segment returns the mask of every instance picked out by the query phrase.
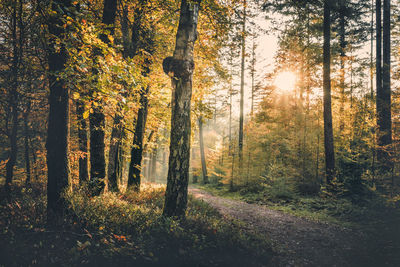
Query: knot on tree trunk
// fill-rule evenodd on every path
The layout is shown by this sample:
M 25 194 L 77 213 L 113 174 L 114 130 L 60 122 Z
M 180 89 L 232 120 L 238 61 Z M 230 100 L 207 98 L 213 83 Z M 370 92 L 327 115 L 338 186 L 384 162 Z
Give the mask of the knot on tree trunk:
M 191 75 L 192 75 L 194 68 L 194 61 L 192 60 L 186 60 L 176 59 L 173 57 L 166 57 L 163 61 L 163 69 L 166 74 L 171 77 L 173 77 L 179 79 L 188 80 Z

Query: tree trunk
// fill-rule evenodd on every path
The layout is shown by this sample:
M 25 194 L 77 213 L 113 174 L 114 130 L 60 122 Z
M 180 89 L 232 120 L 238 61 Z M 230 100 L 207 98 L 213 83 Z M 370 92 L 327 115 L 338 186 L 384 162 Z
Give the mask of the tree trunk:
M 243 139 L 244 133 L 243 135 L 244 123 L 244 90 L 245 68 L 245 50 L 246 42 L 245 44 L 246 38 L 246 8 L 247 2 L 248 1 L 244 0 L 243 5 L 243 14 L 242 29 L 241 58 L 241 72 L 240 93 L 240 107 L 239 128 L 239 141 L 238 145 L 239 151 L 239 165 L 240 169 L 241 169 L 243 161 Z
M 195 167 L 194 169 L 193 164 L 196 158 L 196 155 L 195 146 L 192 146 L 191 151 L 192 151 L 191 154 L 191 158 L 192 166 L 191 165 L 192 172 L 192 182 L 194 183 L 198 183 L 198 177 L 195 172 Z
M 155 182 L 156 180 L 157 164 L 157 146 L 153 149 L 151 157 L 151 163 L 150 180 L 151 182 Z
M 201 157 L 202 172 L 203 178 L 203 184 L 205 184 L 209 183 L 208 177 L 207 175 L 207 171 L 205 155 L 204 143 L 203 132 L 203 119 L 201 115 L 198 120 L 199 128 L 199 138 Z
M 140 96 L 141 107 L 138 112 L 136 123 L 132 149 L 131 150 L 131 160 L 129 168 L 128 187 L 132 187 L 136 191 L 140 190 L 142 163 L 143 151 L 145 150 L 143 146 L 143 141 L 146 128 L 146 123 L 148 111 L 148 98 L 150 90 L 150 85 L 147 85 L 147 87 L 142 89 Z M 148 27 L 143 19 L 148 11 L 146 7 L 147 3 L 147 0 L 139 1 L 138 7 L 135 10 L 134 17 L 134 21 L 132 29 L 132 56 L 136 55 L 139 49 L 144 49 L 148 54 L 153 55 L 155 46 L 154 39 L 153 20 Z M 144 63 L 142 73 L 143 77 L 148 77 L 151 70 L 152 59 L 148 57 L 144 59 Z
M 132 149 L 131 150 L 131 161 L 129 167 L 128 183 L 128 187 L 132 188 L 136 191 L 140 191 L 141 176 L 140 178 L 141 172 L 141 164 L 143 152 L 143 142 L 145 131 L 147 117 L 148 107 L 148 99 L 149 85 L 144 90 L 143 87 L 140 96 L 140 102 L 141 106 L 139 110 L 136 123 Z
M 123 134 L 122 118 L 119 114 L 121 111 L 121 107 L 119 106 L 114 118 L 113 124 L 110 141 L 108 165 L 108 176 L 109 190 L 113 192 L 118 192 L 118 185 L 117 181 L 121 179 L 120 175 L 122 175 L 121 166 L 122 168 L 121 155 L 121 150 Z
M 49 65 L 49 87 L 50 91 L 49 100 L 49 106 L 48 131 L 46 147 L 47 151 L 48 185 L 47 183 L 47 220 L 50 225 L 61 223 L 66 210 L 66 206 L 62 194 L 68 187 L 69 177 L 68 147 L 69 127 L 69 92 L 67 82 L 59 74 L 64 70 L 67 59 L 67 52 L 65 47 L 62 43 L 59 50 L 56 38 L 51 38 L 49 44 L 48 67 Z M 71 6 L 71 1 L 53 0 L 51 7 L 52 13 L 48 23 L 49 34 L 61 39 L 65 32 L 63 18 L 64 14 L 69 14 L 68 10 Z
M 104 139 L 105 134 L 104 130 L 105 126 L 105 119 L 102 106 L 97 107 L 93 108 L 93 113 L 89 115 L 90 129 L 90 167 L 91 165 L 90 174 L 90 181 L 89 185 L 91 193 L 95 196 L 99 195 L 104 188 L 105 184 L 104 182 L 105 174 L 105 159 L 104 150 L 105 146 Z
M 344 127 L 344 123 L 345 119 L 344 115 L 345 95 L 345 50 L 346 46 L 345 35 L 345 13 L 346 5 L 345 0 L 340 0 L 339 18 L 340 22 L 340 77 L 340 130 L 341 135 L 343 135 Z
M 5 190 L 7 195 L 10 193 L 11 185 L 13 177 L 14 167 L 16 163 L 18 146 L 17 145 L 18 121 L 18 70 L 19 54 L 17 42 L 17 4 L 16 0 L 13 4 L 12 27 L 12 43 L 13 47 L 12 72 L 12 78 L 11 89 L 9 97 L 9 103 L 11 111 L 12 124 L 11 133 L 9 133 L 9 137 L 10 147 L 8 154 L 8 160 L 6 164 L 6 173 Z
M 90 160 L 91 166 L 90 177 L 91 179 L 89 184 L 92 195 L 96 196 L 100 194 L 104 188 L 105 184 L 104 180 L 105 178 L 105 156 L 104 152 L 105 146 L 104 138 L 105 134 L 105 118 L 102 103 L 99 103 L 99 105 L 93 108 L 93 113 L 91 113 L 89 117 L 90 125 Z M 115 21 L 117 6 L 117 0 L 104 0 L 102 22 L 108 27 L 113 35 L 113 25 Z M 100 38 L 104 43 L 109 43 L 108 35 L 102 34 L 101 33 Z
M 85 120 L 83 116 L 84 110 L 84 104 L 82 101 L 78 100 L 76 104 L 76 108 L 78 125 L 78 137 L 79 149 L 82 154 L 79 159 L 79 183 L 81 184 L 87 182 L 89 177 L 88 170 L 88 148 L 87 125 L 86 118 Z
M 189 173 L 190 149 L 191 121 L 190 113 L 191 109 L 192 83 L 192 78 L 194 66 L 193 52 L 195 42 L 197 38 L 197 26 L 199 11 L 200 0 L 192 1 L 182 0 L 180 13 L 180 17 L 178 29 L 176 37 L 176 43 L 173 57 L 168 57 L 163 60 L 163 68 L 165 73 L 171 76 L 171 81 L 173 89 L 171 105 L 172 106 L 171 127 L 170 147 L 169 166 L 167 184 L 163 214 L 169 217 L 175 216 L 184 218 L 187 205 L 187 192 Z
M 377 91 L 377 113 L 378 135 L 378 145 L 377 158 L 381 165 L 384 171 L 389 171 L 392 166 L 390 155 L 390 146 L 392 142 L 391 107 L 390 71 L 391 67 L 390 61 L 391 55 L 390 56 L 391 49 L 390 38 L 391 40 L 390 31 L 390 0 L 383 0 L 383 56 L 382 79 L 382 85 L 381 90 Z
M 32 155 L 34 177 L 37 182 L 38 180 L 39 175 L 38 173 L 37 158 L 36 153 L 34 149 L 34 146 L 32 141 L 31 136 L 28 136 L 29 141 L 31 150 L 30 148 L 30 150 Z
M 26 170 L 26 183 L 28 186 L 31 182 L 31 170 L 30 159 L 29 152 L 30 154 L 29 141 L 29 133 L 28 116 L 30 112 L 30 105 L 31 107 L 30 101 L 27 105 L 27 109 L 24 114 L 24 143 L 25 151 L 24 151 Z
M 324 141 L 325 153 L 326 175 L 326 179 L 328 184 L 330 184 L 335 174 L 335 162 L 334 151 L 333 134 L 332 121 L 331 98 L 331 89 L 330 66 L 330 29 L 331 25 L 330 14 L 330 9 L 331 5 L 330 0 L 325 0 L 324 5 L 324 13 L 323 30 L 324 34 L 323 55 L 323 89 L 324 97 L 323 95 L 324 103 Z

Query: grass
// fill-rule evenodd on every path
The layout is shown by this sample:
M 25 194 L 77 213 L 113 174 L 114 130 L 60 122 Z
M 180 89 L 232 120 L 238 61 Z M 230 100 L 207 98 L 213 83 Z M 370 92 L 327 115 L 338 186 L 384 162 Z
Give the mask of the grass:
M 386 216 L 393 217 L 391 216 L 400 217 L 400 212 L 398 208 L 391 207 L 387 201 L 371 191 L 366 195 L 356 198 L 336 197 L 328 194 L 320 193 L 319 195 L 307 196 L 281 189 L 277 193 L 275 188 L 265 188 L 256 192 L 249 192 L 244 188 L 231 192 L 227 185 L 217 185 L 210 184 L 198 186 L 201 188 L 215 195 L 229 198 L 268 206 L 269 208 L 312 220 L 319 222 L 324 222 L 336 224 L 347 227 L 364 227 L 375 223 Z
M 215 195 L 258 204 L 265 205 L 272 209 L 277 210 L 314 221 L 335 224 L 341 227 L 352 228 L 361 234 L 365 238 L 363 246 L 367 246 L 367 250 L 374 257 L 368 256 L 369 261 L 367 266 L 400 266 L 400 209 L 373 191 L 368 191 L 363 195 L 354 195 L 351 197 L 336 197 L 330 194 L 322 193 L 312 196 L 303 196 L 297 193 L 287 194 L 276 194 L 276 192 L 270 192 L 271 188 L 266 188 L 257 192 L 249 192 L 244 189 L 230 192 L 228 186 L 224 185 L 214 185 L 201 185 L 199 187 Z
M 46 266 L 50 265 L 73 266 L 79 265 L 94 266 L 124 266 L 129 265 L 146 266 L 241 266 L 245 264 L 251 266 L 262 266 L 268 263 L 273 254 L 268 241 L 256 235 L 243 231 L 240 222 L 226 220 L 212 208 L 202 201 L 189 198 L 186 220 L 175 220 L 161 216 L 165 189 L 161 186 L 144 185 L 140 193 L 128 192 L 122 194 L 106 193 L 98 197 L 89 198 L 85 188 L 80 188 L 66 194 L 69 205 L 69 213 L 62 228 L 58 229 L 47 229 L 45 219 L 46 198 L 43 184 L 34 184 L 28 189 L 16 182 L 12 189 L 11 201 L 2 198 L 0 208 L 0 266 L 26 266 L 33 265 Z

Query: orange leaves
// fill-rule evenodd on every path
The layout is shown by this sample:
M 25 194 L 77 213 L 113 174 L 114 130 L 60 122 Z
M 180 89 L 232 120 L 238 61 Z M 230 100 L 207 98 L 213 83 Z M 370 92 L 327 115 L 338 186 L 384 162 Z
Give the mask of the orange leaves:
M 120 235 L 112 234 L 114 238 L 118 241 L 123 242 L 127 242 L 127 240 L 126 236 L 122 235 Z

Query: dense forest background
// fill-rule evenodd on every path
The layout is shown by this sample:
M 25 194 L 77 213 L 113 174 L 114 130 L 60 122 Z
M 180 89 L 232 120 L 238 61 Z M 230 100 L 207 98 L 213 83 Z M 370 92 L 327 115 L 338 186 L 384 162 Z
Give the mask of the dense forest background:
M 93 241 L 70 242 L 71 259 L 60 256 L 33 256 L 32 251 L 23 252 L 30 256 L 3 262 L 7 265 L 45 264 L 49 263 L 100 264 L 99 254 L 115 263 L 116 254 L 122 265 L 132 261 L 147 264 L 166 261 L 169 251 L 179 251 L 169 263 L 207 260 L 216 265 L 240 264 L 247 260 L 256 266 L 262 262 L 276 264 L 268 242 L 256 235 L 247 234 L 240 224 L 228 222 L 210 207 L 188 195 L 188 188 L 207 191 L 217 195 L 273 207 L 296 216 L 364 229 L 370 239 L 366 243 L 377 243 L 385 252 L 368 264 L 382 263 L 383 258 L 390 258 L 389 265 L 399 262 L 398 232 L 400 191 L 399 13 L 399 1 L 379 0 L 278 0 L 268 1 L 246 0 L 156 0 L 90 0 L 44 1 L 0 0 L 0 176 L 3 238 L 2 250 L 14 253 L 24 246 L 22 233 L 32 231 L 38 235 L 30 240 L 36 245 L 39 239 L 50 240 L 62 229 L 71 240 L 83 235 Z M 237 258 L 220 257 L 228 246 L 238 250 Z M 34 248 L 61 247 L 47 242 Z M 99 241 L 97 252 L 87 252 L 96 243 L 92 239 Z M 375 239 L 379 232 L 383 238 L 379 242 Z M 186 244 L 196 244 L 190 249 L 184 248 Z M 240 257 L 249 253 L 258 257 Z M 273 59 L 266 56 L 275 50 Z M 266 255 L 269 260 L 259 260 Z

